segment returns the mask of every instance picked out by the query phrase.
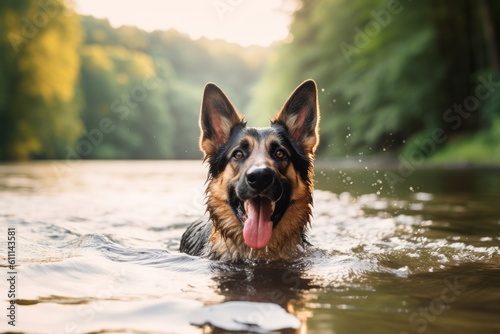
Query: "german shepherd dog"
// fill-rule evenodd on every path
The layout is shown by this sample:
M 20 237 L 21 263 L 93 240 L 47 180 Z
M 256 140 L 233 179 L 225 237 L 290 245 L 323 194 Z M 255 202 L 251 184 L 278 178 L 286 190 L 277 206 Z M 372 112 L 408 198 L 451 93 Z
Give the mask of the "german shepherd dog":
M 311 216 L 313 183 L 313 164 L 315 151 L 319 142 L 318 126 L 319 122 L 319 111 L 315 81 L 309 80 L 299 85 L 271 121 L 271 126 L 264 128 L 247 127 L 244 119 L 237 111 L 221 89 L 211 83 L 207 84 L 204 90 L 199 124 L 201 129 L 200 147 L 209 166 L 206 193 L 206 202 L 209 219 L 193 222 L 181 237 L 180 252 L 222 261 L 293 259 L 309 246 L 306 235 Z

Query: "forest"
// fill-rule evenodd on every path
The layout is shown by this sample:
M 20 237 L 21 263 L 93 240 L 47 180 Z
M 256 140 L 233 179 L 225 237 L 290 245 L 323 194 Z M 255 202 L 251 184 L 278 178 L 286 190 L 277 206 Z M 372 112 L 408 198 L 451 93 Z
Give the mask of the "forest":
M 321 114 L 321 142 L 317 155 L 325 160 L 374 156 L 405 159 L 415 162 L 500 164 L 500 26 L 500 3 L 490 0 L 411 1 L 407 0 L 318 0 L 300 1 L 293 15 L 289 38 L 266 48 L 258 46 L 244 47 L 219 40 L 193 39 L 175 30 L 147 32 L 132 26 L 113 27 L 105 20 L 80 15 L 66 7 L 64 0 L 3 0 L 0 5 L 0 159 L 15 161 L 39 159 L 196 159 L 201 157 L 198 147 L 198 115 L 203 85 L 213 81 L 225 91 L 239 110 L 246 115 L 250 125 L 265 126 L 293 89 L 305 79 L 312 78 L 318 83 Z

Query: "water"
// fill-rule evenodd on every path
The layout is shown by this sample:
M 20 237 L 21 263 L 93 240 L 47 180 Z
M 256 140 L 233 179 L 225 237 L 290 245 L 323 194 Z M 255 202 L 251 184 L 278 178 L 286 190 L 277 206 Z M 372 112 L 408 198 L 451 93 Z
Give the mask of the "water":
M 392 171 L 370 166 L 360 168 L 323 166 L 317 171 L 314 216 L 309 240 L 318 248 L 305 257 L 289 263 L 234 265 L 209 261 L 177 253 L 180 237 L 189 223 L 204 214 L 203 195 L 206 167 L 199 162 L 112 162 L 93 162 L 0 164 L 0 255 L 2 270 L 7 276 L 7 227 L 16 227 L 17 246 L 16 327 L 9 326 L 6 314 L 8 286 L 0 285 L 3 309 L 0 319 L 0 332 L 61 333 L 119 332 L 203 333 L 212 330 L 189 325 L 190 315 L 204 305 L 233 301 L 269 302 L 282 306 L 301 320 L 301 333 L 500 333 L 500 173 L 496 170 L 416 170 L 397 182 L 389 182 Z

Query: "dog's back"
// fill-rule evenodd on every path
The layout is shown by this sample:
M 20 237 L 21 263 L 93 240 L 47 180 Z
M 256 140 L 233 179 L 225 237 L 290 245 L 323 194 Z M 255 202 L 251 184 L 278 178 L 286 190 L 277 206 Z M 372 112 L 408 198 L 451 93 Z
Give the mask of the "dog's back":
M 196 256 L 203 256 L 206 251 L 208 247 L 208 243 L 212 228 L 212 222 L 205 219 L 201 219 L 196 221 L 189 225 L 189 226 L 183 234 L 181 238 L 180 249 L 181 252 Z

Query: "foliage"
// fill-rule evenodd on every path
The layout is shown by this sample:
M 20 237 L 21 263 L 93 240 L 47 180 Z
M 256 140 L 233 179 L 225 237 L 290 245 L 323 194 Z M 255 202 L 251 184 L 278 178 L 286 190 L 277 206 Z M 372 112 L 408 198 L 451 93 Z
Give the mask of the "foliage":
M 481 113 L 479 117 L 480 126 L 482 130 L 471 133 L 467 133 L 452 139 L 448 145 L 431 157 L 430 161 L 434 163 L 459 163 L 464 164 L 472 162 L 486 164 L 498 163 L 500 159 L 500 90 L 498 86 L 482 104 Z M 500 82 L 500 75 L 497 73 L 491 77 L 493 82 Z M 490 74 L 487 72 L 482 74 L 483 78 Z M 476 88 L 481 84 L 476 82 Z
M 170 158 L 174 156 L 172 139 L 174 122 L 171 114 L 165 102 L 167 93 L 166 78 L 154 65 L 151 57 L 141 52 L 131 51 L 118 47 L 104 47 L 97 45 L 89 45 L 82 49 L 82 65 L 81 84 L 87 104 L 82 115 L 87 133 L 93 132 L 95 139 L 92 150 L 89 154 L 81 154 L 80 157 L 117 159 L 146 158 Z M 100 128 L 103 120 L 111 122 L 110 129 L 107 133 Z
M 78 16 L 65 8 L 62 0 L 53 0 L 47 8 L 46 3 L 31 1 L 19 1 L 9 0 L 0 3 L 0 68 L 0 158 L 21 160 L 42 155 L 49 158 L 61 157 L 66 146 L 74 144 L 81 134 L 82 124 L 79 115 L 81 102 L 75 89 L 77 85 L 80 62 L 78 47 L 81 42 L 81 34 Z
M 436 153 L 435 160 L 498 160 L 500 105 L 500 3 L 489 0 L 464 0 L 435 2 L 386 0 L 299 0 L 287 40 L 270 48 L 248 47 L 205 39 L 194 41 L 175 30 L 148 33 L 134 27 L 112 28 L 108 21 L 87 17 L 79 17 L 66 8 L 62 0 L 3 0 L 0 5 L 0 159 L 58 158 L 63 159 L 111 158 L 129 159 L 199 158 L 198 139 L 198 112 L 203 86 L 208 82 L 215 82 L 227 93 L 238 109 L 248 116 L 249 125 L 265 125 L 298 84 L 308 78 L 317 80 L 322 117 L 319 155 L 326 158 L 385 153 L 404 157 L 418 150 L 438 132 L 446 139 L 432 144 L 424 154 L 426 158 Z
M 113 28 L 106 20 L 78 16 L 65 7 L 63 1 L 7 0 L 0 3 L 0 106 L 0 159 L 60 158 L 73 159 L 103 158 L 117 159 L 199 158 L 198 139 L 198 113 L 203 86 L 209 81 L 217 82 L 233 98 L 236 105 L 244 106 L 249 102 L 252 86 L 260 75 L 267 50 L 259 47 L 244 48 L 220 41 L 199 40 L 195 41 L 175 31 L 148 33 L 134 27 Z
M 327 1 L 301 1 L 301 7 L 295 14 L 291 29 L 292 43 L 284 43 L 278 48 L 254 91 L 259 98 L 249 105 L 248 112 L 260 115 L 260 122 L 267 121 L 285 98 L 287 92 L 307 78 L 314 78 L 319 86 L 319 94 L 322 117 L 321 126 L 322 143 L 318 154 L 328 157 L 375 153 L 386 151 L 399 152 L 404 145 L 410 145 L 440 127 L 450 139 L 471 132 L 487 131 L 494 115 L 498 115 L 500 102 L 496 94 L 484 102 L 478 110 L 465 120 L 459 129 L 451 128 L 443 114 L 456 103 L 461 103 L 469 96 L 474 96 L 479 72 L 485 77 L 494 72 L 499 60 L 491 50 L 498 49 L 500 35 L 485 33 L 498 31 L 499 4 L 487 0 L 475 2 L 465 0 L 434 3 L 379 0 L 356 1 L 340 0 Z
M 431 157 L 430 161 L 434 163 L 457 163 L 464 164 L 472 162 L 487 164 L 497 163 L 500 159 L 500 118 L 493 121 L 489 130 L 473 134 L 467 135 L 461 138 L 456 139 L 435 155 Z
M 151 56 L 155 62 L 169 61 L 173 79 L 178 82 L 190 85 L 201 93 L 204 85 L 208 82 L 214 82 L 226 91 L 236 105 L 245 106 L 252 96 L 250 89 L 260 76 L 268 50 L 256 46 L 244 48 L 235 44 L 231 44 L 218 40 L 210 40 L 203 38 L 193 42 L 189 37 L 174 30 L 166 31 L 155 31 L 151 33 L 147 33 L 137 28 L 125 26 L 116 29 L 112 28 L 106 20 L 101 20 L 90 17 L 84 17 L 83 27 L 87 37 L 85 43 L 90 45 L 94 44 L 101 45 L 118 46 L 131 50 L 141 51 Z M 198 103 L 196 109 L 200 108 Z

